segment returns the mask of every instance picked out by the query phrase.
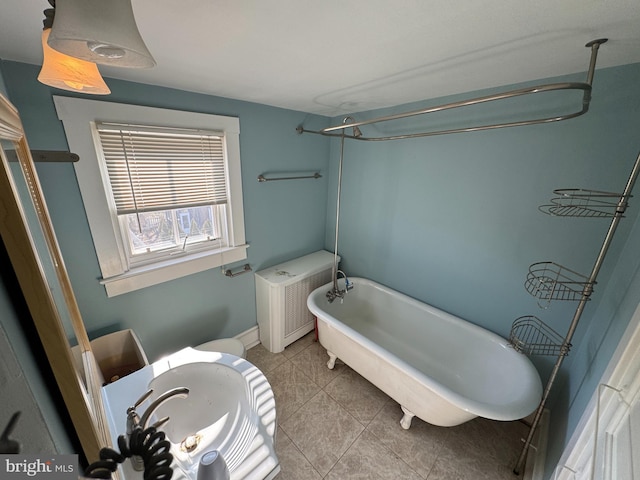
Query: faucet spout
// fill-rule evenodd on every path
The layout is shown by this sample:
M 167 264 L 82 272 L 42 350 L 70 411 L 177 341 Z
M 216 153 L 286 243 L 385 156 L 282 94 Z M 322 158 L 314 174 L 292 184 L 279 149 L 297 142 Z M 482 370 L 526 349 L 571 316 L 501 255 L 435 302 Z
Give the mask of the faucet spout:
M 333 288 L 326 293 L 326 296 L 330 304 L 337 298 L 344 299 L 346 293 L 353 288 L 353 284 L 349 280 L 345 273 L 341 270 L 337 270 L 333 280 Z M 338 286 L 338 281 L 339 275 L 342 275 L 345 281 L 345 289 L 340 289 Z
M 139 422 L 143 430 L 147 429 L 150 418 L 160 406 L 170 399 L 174 397 L 186 398 L 189 393 L 189 389 L 185 387 L 180 387 L 169 390 L 161 395 L 155 400 L 151 404 L 142 415 Z

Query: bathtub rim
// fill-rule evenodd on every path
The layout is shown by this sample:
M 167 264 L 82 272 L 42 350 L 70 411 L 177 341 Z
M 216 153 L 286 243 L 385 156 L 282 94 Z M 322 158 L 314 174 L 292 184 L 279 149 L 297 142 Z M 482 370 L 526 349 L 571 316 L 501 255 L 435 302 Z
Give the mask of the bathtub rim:
M 495 347 L 507 351 L 519 363 L 523 373 L 521 377 L 523 384 L 521 391 L 526 390 L 530 393 L 519 395 L 515 404 L 497 404 L 470 398 L 450 388 L 426 374 L 391 352 L 382 347 L 322 309 L 316 300 L 326 301 L 325 292 L 333 286 L 329 283 L 312 291 L 307 298 L 307 306 L 319 321 L 324 321 L 333 328 L 367 346 L 397 369 L 418 380 L 435 394 L 444 398 L 457 408 L 475 415 L 494 420 L 505 421 L 519 420 L 528 416 L 537 408 L 542 397 L 543 388 L 539 373 L 529 358 L 513 349 L 505 338 L 480 326 L 431 305 L 418 300 L 372 280 L 361 277 L 349 277 L 356 289 L 358 284 L 366 284 L 371 287 L 397 297 L 401 300 L 434 314 L 450 322 L 468 329 L 481 336 Z M 527 378 L 522 380 L 522 377 L 526 372 Z M 526 399 L 538 399 L 534 402 Z

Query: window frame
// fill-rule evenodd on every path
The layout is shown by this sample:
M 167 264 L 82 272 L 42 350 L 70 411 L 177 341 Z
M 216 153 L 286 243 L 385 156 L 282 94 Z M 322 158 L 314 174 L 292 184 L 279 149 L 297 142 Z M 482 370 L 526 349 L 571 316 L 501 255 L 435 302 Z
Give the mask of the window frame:
M 240 127 L 238 117 L 224 116 L 69 97 L 53 96 L 58 117 L 63 124 L 70 150 L 80 156 L 80 161 L 74 163 L 75 170 L 102 276 L 100 280 L 110 297 L 246 259 L 248 246 L 245 241 L 244 214 L 239 141 Z M 183 128 L 221 131 L 225 134 L 229 196 L 227 212 L 228 246 L 221 249 L 202 251 L 171 256 L 151 264 L 136 266 L 129 265 L 108 183 L 108 176 L 105 165 L 99 160 L 96 148 L 99 141 L 93 127 L 95 121 L 136 124 L 174 128 Z

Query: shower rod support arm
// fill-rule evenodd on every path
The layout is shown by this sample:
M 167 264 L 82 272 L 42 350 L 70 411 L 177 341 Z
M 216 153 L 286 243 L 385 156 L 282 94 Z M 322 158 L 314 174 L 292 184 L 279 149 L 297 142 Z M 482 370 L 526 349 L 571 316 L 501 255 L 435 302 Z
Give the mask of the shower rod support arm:
M 599 39 L 593 40 L 587 43 L 585 47 L 591 48 L 591 54 L 590 63 L 588 71 L 587 78 L 586 82 L 590 85 L 592 85 L 597 57 L 597 53 L 600 45 L 607 42 L 608 38 L 601 38 Z
M 607 41 L 606 37 L 588 42 L 585 46 L 591 48 L 591 55 L 586 82 L 566 82 L 533 86 L 514 90 L 436 106 L 417 110 L 390 115 L 367 120 L 345 122 L 316 131 L 306 129 L 301 125 L 296 128 L 298 133 L 310 133 L 354 139 L 365 141 L 385 141 L 466 132 L 503 128 L 554 122 L 571 119 L 587 113 L 591 99 L 592 85 L 599 46 Z M 561 90 L 583 90 L 582 108 L 578 111 L 552 117 L 459 128 L 455 129 L 431 131 L 381 137 L 369 137 L 358 135 L 348 135 L 345 131 L 350 128 L 354 130 L 361 126 L 396 120 L 490 102 L 531 94 L 555 91 Z

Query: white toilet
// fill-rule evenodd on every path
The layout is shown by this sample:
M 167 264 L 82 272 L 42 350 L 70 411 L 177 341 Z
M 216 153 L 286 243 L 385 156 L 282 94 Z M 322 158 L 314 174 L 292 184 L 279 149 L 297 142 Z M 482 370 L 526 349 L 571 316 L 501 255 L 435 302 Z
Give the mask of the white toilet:
M 244 344 L 240 340 L 233 338 L 228 338 L 224 339 L 220 339 L 207 342 L 194 347 L 196 350 L 206 351 L 226 353 L 238 356 L 239 357 L 246 358 L 246 350 Z

